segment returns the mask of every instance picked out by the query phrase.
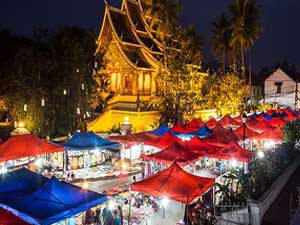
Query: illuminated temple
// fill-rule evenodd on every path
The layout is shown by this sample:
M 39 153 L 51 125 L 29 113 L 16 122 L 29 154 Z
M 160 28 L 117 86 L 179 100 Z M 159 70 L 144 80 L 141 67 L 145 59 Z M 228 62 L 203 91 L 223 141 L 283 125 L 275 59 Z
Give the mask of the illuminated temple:
M 149 2 L 138 0 L 123 0 L 121 9 L 111 6 L 106 3 L 106 7 L 102 26 L 98 40 L 96 54 L 100 54 L 104 53 L 105 60 L 107 63 L 106 70 L 110 77 L 110 92 L 114 94 L 108 103 L 108 107 L 105 112 L 88 126 L 88 129 L 98 132 L 107 131 L 115 124 L 119 124 L 123 122 L 125 117 L 129 118 L 129 122 L 132 124 L 135 131 L 146 130 L 148 126 L 155 123 L 159 118 L 159 113 L 148 105 L 151 95 L 157 91 L 156 77 L 158 70 L 161 66 L 160 59 L 163 57 L 162 46 L 156 37 L 156 31 L 150 28 L 151 17 L 146 15 L 149 10 Z
M 88 129 L 97 132 L 106 132 L 114 125 L 118 125 L 124 122 L 124 118 L 128 118 L 133 127 L 133 131 L 144 131 L 159 120 L 160 117 L 159 112 L 154 109 L 148 104 L 152 95 L 159 91 L 156 80 L 159 69 L 163 67 L 161 63 L 163 56 L 163 47 L 159 39 L 159 33 L 157 28 L 161 20 L 152 19 L 151 14 L 151 0 L 123 0 L 121 8 L 112 7 L 105 1 L 106 7 L 102 25 L 97 44 L 96 55 L 103 55 L 106 63 L 106 71 L 110 78 L 110 92 L 113 96 L 108 102 L 108 106 L 103 114 L 98 117 L 98 118 L 88 125 Z

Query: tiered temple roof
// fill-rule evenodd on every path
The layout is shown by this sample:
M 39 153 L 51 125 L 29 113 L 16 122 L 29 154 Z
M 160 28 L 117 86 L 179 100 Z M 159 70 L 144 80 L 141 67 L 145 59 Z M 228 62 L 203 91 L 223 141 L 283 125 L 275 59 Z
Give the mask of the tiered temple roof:
M 161 66 L 161 62 L 160 61 L 163 55 L 161 45 L 158 40 L 154 38 L 152 34 L 153 30 L 149 26 L 146 20 L 141 0 L 123 0 L 121 9 L 116 8 L 111 6 L 106 3 L 106 8 L 102 26 L 98 41 L 98 47 L 96 53 L 102 52 L 106 52 L 106 50 L 113 41 L 116 44 L 120 52 L 129 65 L 135 68 L 154 70 Z

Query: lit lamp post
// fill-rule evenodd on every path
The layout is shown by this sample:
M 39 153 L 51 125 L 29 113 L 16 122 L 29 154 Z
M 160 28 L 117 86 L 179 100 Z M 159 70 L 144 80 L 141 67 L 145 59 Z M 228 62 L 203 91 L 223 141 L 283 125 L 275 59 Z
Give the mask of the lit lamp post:
M 245 113 L 244 113 L 242 117 L 243 129 L 243 148 L 245 148 L 245 144 L 246 134 L 246 121 L 247 117 Z

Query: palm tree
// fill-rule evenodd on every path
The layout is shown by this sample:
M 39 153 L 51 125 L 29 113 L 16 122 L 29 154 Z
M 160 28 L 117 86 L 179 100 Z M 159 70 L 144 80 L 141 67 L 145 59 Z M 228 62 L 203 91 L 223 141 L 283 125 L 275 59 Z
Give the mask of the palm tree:
M 151 20 L 150 27 L 155 29 L 157 32 L 158 37 L 163 41 L 165 41 L 166 36 L 172 33 L 175 29 L 178 24 L 179 16 L 182 10 L 182 6 L 178 0 L 153 0 L 148 14 L 150 14 L 151 18 Z
M 217 58 L 221 57 L 222 63 L 222 73 L 225 74 L 226 60 L 228 56 L 228 52 L 230 51 L 230 47 L 229 45 L 231 34 L 231 26 L 229 17 L 225 14 L 222 14 L 221 16 L 217 18 L 217 21 L 213 23 L 213 27 L 212 31 L 213 35 L 212 40 L 213 44 L 212 51 L 216 58 Z
M 229 5 L 228 8 L 232 18 L 231 25 L 232 23 L 232 33 L 230 42 L 230 46 L 234 49 L 236 58 L 239 53 L 242 70 L 242 76 L 245 80 L 245 52 L 247 49 L 249 53 L 252 46 L 253 47 L 255 40 L 257 40 L 262 30 L 262 28 L 260 24 L 260 20 L 259 15 L 261 11 L 261 6 L 257 5 L 255 0 L 235 0 L 235 2 Z

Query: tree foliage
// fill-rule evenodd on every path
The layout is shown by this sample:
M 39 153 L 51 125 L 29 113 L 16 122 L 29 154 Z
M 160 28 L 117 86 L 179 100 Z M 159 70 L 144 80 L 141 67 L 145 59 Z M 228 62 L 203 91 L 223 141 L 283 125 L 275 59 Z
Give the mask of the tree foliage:
M 39 30 L 35 32 L 33 39 L 24 41 L 21 40 L 17 53 L 3 63 L 0 69 L 1 74 L 0 79 L 1 84 L 6 84 L 0 86 L 0 96 L 5 99 L 8 105 L 10 119 L 17 121 L 24 121 L 27 128 L 33 132 L 42 136 L 67 134 L 77 129 L 84 129 L 85 125 L 86 112 L 89 111 L 89 100 L 97 85 L 92 76 L 93 59 L 93 55 L 95 47 L 95 34 L 90 30 L 86 30 L 75 27 L 64 27 L 55 32 L 51 33 L 44 30 Z M 27 104 L 27 111 L 24 111 L 24 104 Z M 80 108 L 80 115 L 77 114 L 77 108 Z M 15 49 L 18 45 L 12 45 L 11 48 Z M 45 105 L 41 104 L 43 98 Z
M 169 41 L 167 48 L 164 52 L 164 56 L 163 63 L 165 67 L 161 68 L 157 76 L 158 87 L 161 91 L 154 97 L 153 101 L 160 110 L 162 114 L 162 120 L 165 122 L 174 121 L 172 122 L 182 121 L 183 113 L 191 111 L 194 103 L 200 100 L 202 95 L 201 88 L 201 82 L 203 78 L 199 71 L 201 60 L 201 52 L 202 40 L 200 36 L 196 34 L 192 27 L 186 28 L 178 27 Z
M 244 85 L 243 80 L 237 76 L 233 74 L 226 74 L 221 76 L 213 75 L 210 76 L 204 88 L 206 92 L 204 99 L 204 105 L 209 109 L 216 108 L 219 115 L 234 114 L 240 111 L 241 107 L 240 107 L 243 102 L 243 97 L 245 96 L 245 92 L 247 92 L 247 86 L 245 89 Z

